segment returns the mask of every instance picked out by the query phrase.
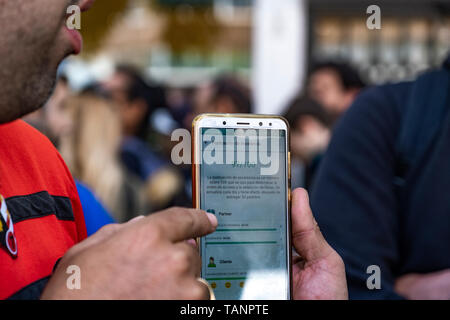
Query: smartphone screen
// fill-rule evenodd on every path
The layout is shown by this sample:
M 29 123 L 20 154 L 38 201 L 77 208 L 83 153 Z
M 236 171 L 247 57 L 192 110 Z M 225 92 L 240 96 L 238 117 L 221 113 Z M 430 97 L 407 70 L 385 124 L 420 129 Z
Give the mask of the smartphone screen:
M 208 281 L 213 289 L 217 299 L 238 300 L 269 299 L 289 299 L 289 285 L 290 281 L 289 270 L 289 240 L 288 233 L 289 217 L 288 213 L 287 136 L 287 129 L 225 127 L 209 128 L 200 128 L 199 143 L 201 153 L 199 185 L 200 193 L 200 208 L 216 215 L 219 224 L 215 232 L 201 239 L 200 246 L 202 261 L 202 277 Z

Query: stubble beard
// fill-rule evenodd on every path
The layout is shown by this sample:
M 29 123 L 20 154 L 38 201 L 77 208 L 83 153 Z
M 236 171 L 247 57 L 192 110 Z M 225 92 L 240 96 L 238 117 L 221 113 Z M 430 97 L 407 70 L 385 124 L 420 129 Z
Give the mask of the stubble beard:
M 61 24 L 53 23 L 47 25 L 41 24 L 45 27 L 31 32 L 28 30 L 28 25 L 36 24 L 36 21 L 31 21 L 27 24 L 23 23 L 7 35 L 6 43 L 0 50 L 0 124 L 10 122 L 15 120 L 42 107 L 50 96 L 53 90 L 55 85 L 58 66 L 62 59 L 71 52 L 62 52 L 69 49 L 63 49 L 60 39 Z

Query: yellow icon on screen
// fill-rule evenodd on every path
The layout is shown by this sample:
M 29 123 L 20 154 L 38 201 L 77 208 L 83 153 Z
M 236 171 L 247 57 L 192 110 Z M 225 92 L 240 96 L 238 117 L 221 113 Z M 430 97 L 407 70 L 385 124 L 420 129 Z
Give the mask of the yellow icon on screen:
M 211 286 L 214 290 L 217 286 L 218 285 L 214 282 L 213 283 L 212 281 Z
M 231 287 L 231 283 L 230 282 L 226 282 L 225 285 L 226 288 L 230 288 Z
M 242 288 L 244 287 L 244 282 L 240 282 L 239 286 Z

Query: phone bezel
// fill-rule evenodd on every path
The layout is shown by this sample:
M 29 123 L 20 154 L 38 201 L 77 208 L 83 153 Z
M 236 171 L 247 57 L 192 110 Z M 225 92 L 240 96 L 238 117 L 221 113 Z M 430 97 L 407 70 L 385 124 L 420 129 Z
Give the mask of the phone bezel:
M 192 148 L 191 152 L 192 160 L 192 169 L 193 207 L 199 209 L 200 207 L 200 166 L 199 162 L 200 156 L 200 133 L 202 128 L 226 128 L 269 129 L 274 129 L 285 130 L 286 135 L 286 157 L 285 161 L 286 167 L 286 188 L 287 192 L 286 203 L 287 212 L 286 221 L 287 231 L 286 242 L 288 278 L 289 277 L 287 293 L 287 300 L 292 299 L 292 268 L 291 264 L 292 260 L 291 229 L 291 172 L 290 153 L 289 149 L 290 143 L 289 125 L 286 119 L 280 116 L 268 115 L 242 114 L 201 114 L 194 119 L 192 123 Z M 201 239 L 197 237 L 197 246 L 201 257 Z M 223 121 L 227 122 L 224 125 Z

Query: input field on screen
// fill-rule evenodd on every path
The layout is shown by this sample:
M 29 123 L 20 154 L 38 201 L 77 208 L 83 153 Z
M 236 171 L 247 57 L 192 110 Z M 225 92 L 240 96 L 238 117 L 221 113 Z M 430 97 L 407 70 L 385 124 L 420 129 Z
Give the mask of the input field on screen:
M 281 235 L 278 229 L 274 228 L 254 228 L 232 229 L 219 229 L 212 234 L 206 237 L 205 246 L 214 245 L 263 245 L 278 244 L 281 240 Z

